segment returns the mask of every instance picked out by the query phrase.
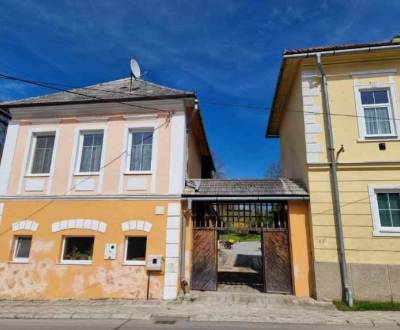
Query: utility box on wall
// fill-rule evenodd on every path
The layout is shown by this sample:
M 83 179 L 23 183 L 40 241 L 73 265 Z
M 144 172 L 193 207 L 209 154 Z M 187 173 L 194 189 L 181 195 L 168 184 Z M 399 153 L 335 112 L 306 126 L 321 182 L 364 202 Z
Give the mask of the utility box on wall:
M 162 268 L 163 264 L 162 259 L 163 259 L 161 255 L 151 255 L 147 257 L 146 267 L 148 271 L 162 271 Z
M 116 258 L 117 248 L 117 244 L 115 243 L 107 243 L 105 244 L 104 259 L 109 260 L 115 260 Z

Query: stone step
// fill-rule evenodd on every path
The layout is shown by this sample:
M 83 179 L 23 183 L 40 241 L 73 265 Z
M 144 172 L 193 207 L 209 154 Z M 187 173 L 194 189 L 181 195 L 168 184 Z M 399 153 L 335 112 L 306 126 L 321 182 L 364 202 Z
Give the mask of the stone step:
M 313 306 L 330 306 L 331 303 L 320 302 L 308 297 L 304 298 L 300 298 L 292 295 L 280 294 L 270 294 L 254 292 L 250 293 L 232 292 L 204 291 L 191 291 L 191 300 L 195 302 L 211 304 L 236 305 L 234 304 L 247 305 L 257 305 L 270 306 L 274 305 L 294 306 L 306 305 Z

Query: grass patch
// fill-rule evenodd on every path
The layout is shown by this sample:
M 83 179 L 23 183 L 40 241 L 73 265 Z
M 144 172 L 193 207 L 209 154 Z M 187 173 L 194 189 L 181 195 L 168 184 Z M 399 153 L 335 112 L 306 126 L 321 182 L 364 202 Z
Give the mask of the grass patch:
M 223 233 L 225 234 L 220 234 L 219 239 L 219 240 L 224 241 L 232 240 L 235 242 L 241 242 L 256 241 L 260 241 L 260 234 L 249 234 L 229 233 Z
M 355 301 L 353 307 L 349 307 L 348 305 L 341 301 L 334 301 L 334 303 L 337 309 L 343 311 L 400 311 L 400 303 L 394 302 L 380 302 L 360 301 Z

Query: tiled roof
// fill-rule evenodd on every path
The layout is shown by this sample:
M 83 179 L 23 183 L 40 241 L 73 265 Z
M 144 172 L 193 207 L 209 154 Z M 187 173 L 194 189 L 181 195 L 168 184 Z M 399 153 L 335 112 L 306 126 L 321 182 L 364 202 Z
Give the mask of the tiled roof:
M 277 179 L 249 180 L 233 180 L 211 179 L 193 179 L 188 181 L 183 195 L 190 196 L 237 196 L 242 197 L 247 196 L 302 196 L 307 197 L 308 195 L 307 191 L 298 184 L 291 180 L 286 178 L 281 178 Z
M 297 49 L 285 50 L 283 54 L 284 55 L 290 55 L 307 53 L 311 53 L 327 51 L 343 50 L 348 49 L 357 49 L 361 48 L 378 47 L 394 45 L 394 44 L 391 40 L 386 42 L 366 43 L 354 44 L 332 45 L 314 47 Z
M 3 106 L 7 106 L 30 105 L 60 103 L 71 103 L 108 101 L 117 100 L 119 101 L 164 98 L 169 98 L 190 96 L 194 96 L 194 92 L 179 90 L 163 86 L 140 79 L 132 81 L 132 89 L 130 92 L 130 78 L 116 80 L 102 83 L 85 87 L 77 88 L 69 90 L 71 92 L 59 92 L 47 95 L 27 98 L 14 101 L 0 103 Z

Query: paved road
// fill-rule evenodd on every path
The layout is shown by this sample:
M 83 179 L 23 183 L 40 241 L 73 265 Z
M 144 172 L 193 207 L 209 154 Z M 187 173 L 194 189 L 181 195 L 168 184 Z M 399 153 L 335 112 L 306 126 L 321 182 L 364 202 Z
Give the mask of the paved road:
M 386 328 L 361 326 L 309 325 L 293 325 L 265 323 L 243 323 L 221 322 L 191 322 L 180 320 L 173 324 L 157 324 L 153 321 L 121 320 L 43 320 L 21 319 L 4 319 L 0 321 L 0 329 L 15 330 L 19 329 L 42 330 L 68 329 L 101 330 L 127 330 L 131 329 L 135 330 L 160 329 L 216 330 L 238 330 L 242 329 L 249 330 L 256 330 L 260 329 L 267 330 L 348 330 L 373 329 L 399 329 L 399 327 Z

